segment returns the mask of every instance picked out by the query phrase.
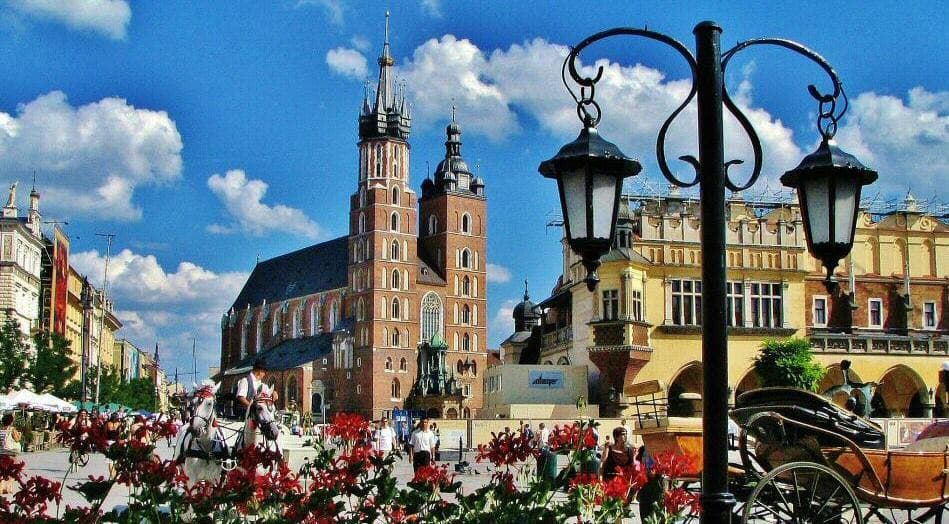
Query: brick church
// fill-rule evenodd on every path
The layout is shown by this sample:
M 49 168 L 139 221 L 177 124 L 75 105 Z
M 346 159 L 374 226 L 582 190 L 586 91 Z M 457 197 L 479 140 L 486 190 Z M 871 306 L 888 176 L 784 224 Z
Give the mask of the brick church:
M 419 195 L 410 184 L 410 151 L 411 110 L 404 90 L 394 86 L 387 18 L 386 37 L 379 63 L 379 76 L 376 91 L 367 90 L 358 119 L 358 171 L 350 201 L 349 234 L 258 263 L 232 306 L 222 317 L 221 391 L 231 391 L 256 360 L 262 359 L 268 370 L 265 380 L 279 392 L 281 409 L 292 403 L 302 412 L 358 412 L 374 419 L 400 408 L 421 409 L 438 418 L 470 418 L 477 414 L 482 405 L 487 336 L 486 264 L 487 216 L 484 181 L 473 174 L 462 157 L 461 129 L 453 117 L 446 130 L 445 154 L 432 178 L 422 181 Z

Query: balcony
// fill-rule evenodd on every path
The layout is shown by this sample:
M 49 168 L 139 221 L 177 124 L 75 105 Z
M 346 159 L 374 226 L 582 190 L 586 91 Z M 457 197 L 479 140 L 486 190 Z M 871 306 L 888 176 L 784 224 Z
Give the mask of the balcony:
M 631 320 L 608 320 L 589 323 L 593 330 L 594 344 L 588 348 L 590 359 L 598 368 L 610 387 L 618 391 L 623 391 L 625 386 L 633 383 L 636 375 L 650 360 L 653 351 L 649 344 L 649 330 L 650 324 Z
M 910 336 L 881 333 L 858 333 L 852 334 L 820 332 L 810 332 L 809 337 L 813 352 L 827 354 L 868 354 L 927 355 L 949 356 L 949 339 L 941 336 L 937 333 L 929 334 L 915 334 Z
M 573 330 L 572 326 L 566 326 L 545 334 L 542 337 L 542 353 L 548 353 L 560 350 L 572 344 L 573 338 Z

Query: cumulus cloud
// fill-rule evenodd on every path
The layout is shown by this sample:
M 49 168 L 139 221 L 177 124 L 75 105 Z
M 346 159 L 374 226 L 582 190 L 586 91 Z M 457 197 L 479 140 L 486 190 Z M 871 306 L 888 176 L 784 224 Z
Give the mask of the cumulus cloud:
M 296 6 L 298 7 L 315 6 L 323 8 L 329 21 L 335 25 L 340 26 L 344 24 L 344 5 L 342 0 L 298 0 Z
M 505 283 L 511 281 L 511 274 L 509 269 L 501 265 L 488 262 L 486 270 L 487 276 L 487 281 L 491 283 Z
M 207 231 L 214 233 L 229 233 L 238 229 L 257 236 L 273 231 L 297 234 L 310 238 L 317 238 L 320 233 L 320 227 L 301 210 L 280 204 L 271 206 L 261 202 L 266 194 L 268 186 L 264 181 L 257 179 L 248 179 L 244 171 L 239 169 L 226 171 L 225 175 L 213 174 L 207 181 L 208 186 L 224 205 L 227 215 L 236 222 L 232 225 L 224 225 L 212 224 Z
M 441 0 L 421 0 L 421 6 L 423 11 L 430 16 L 437 18 L 442 17 L 441 4 Z
M 549 88 L 560 84 L 561 65 L 569 48 L 539 38 L 486 53 L 468 40 L 446 35 L 423 43 L 399 70 L 411 87 L 415 109 L 414 118 L 424 127 L 447 117 L 445 101 L 455 97 L 463 127 L 498 141 L 521 131 L 519 112 L 528 115 L 549 132 L 565 139 L 573 138 L 579 129 L 574 103 L 563 90 Z M 596 67 L 603 67 L 603 74 L 597 89 L 597 97 L 605 112 L 600 127 L 604 134 L 628 152 L 654 151 L 656 136 L 663 121 L 687 97 L 692 81 L 688 79 L 671 79 L 662 71 L 638 64 L 628 66 L 602 59 L 580 69 L 592 77 Z M 765 173 L 779 173 L 795 165 L 801 156 L 791 130 L 767 111 L 752 106 L 751 85 L 747 80 L 748 71 L 734 99 L 755 125 L 766 151 Z M 666 157 L 674 159 L 683 154 L 697 155 L 697 140 L 695 136 L 696 109 L 693 102 L 671 127 Z M 734 118 L 726 118 L 726 139 L 730 158 L 752 159 L 750 144 Z M 682 178 L 691 177 L 691 168 L 676 161 L 673 170 L 684 170 Z M 653 154 L 641 159 L 649 171 L 655 172 Z M 736 178 L 748 173 L 749 166 L 734 169 Z
M 514 326 L 513 313 L 514 307 L 518 304 L 517 300 L 508 299 L 504 301 L 496 311 L 494 316 L 492 317 L 490 327 L 492 332 L 496 334 L 500 334 L 502 340 L 506 338 L 514 332 Z
M 919 197 L 942 193 L 949 182 L 949 160 L 946 155 L 949 145 L 949 91 L 930 92 L 921 86 L 909 90 L 906 99 L 870 92 L 862 93 L 853 99 L 844 124 L 835 137 L 842 147 L 859 158 L 864 163 L 880 173 L 879 181 L 868 189 L 871 194 L 877 189 L 887 192 L 904 192 L 909 188 Z
M 177 361 L 184 368 L 191 368 L 191 337 L 197 338 L 199 372 L 205 372 L 208 366 L 219 361 L 220 341 L 219 324 L 221 316 L 229 307 L 248 277 L 244 272 L 215 272 L 188 261 L 181 261 L 173 271 L 166 270 L 153 255 L 140 254 L 125 248 L 109 260 L 109 292 L 116 306 L 115 314 L 124 324 L 118 336 L 128 338 L 141 348 L 151 350 L 155 342 L 160 342 L 162 358 L 166 370 L 171 371 Z M 94 250 L 71 254 L 70 261 L 80 273 L 87 275 L 93 284 L 101 289 L 105 265 L 105 255 Z
M 120 98 L 108 98 L 78 107 L 70 105 L 65 94 L 59 91 L 53 91 L 17 107 L 14 114 L 0 112 L 0 175 L 6 182 L 29 179 L 34 171 L 38 174 L 45 207 L 58 212 L 120 220 L 136 220 L 142 217 L 142 210 L 133 200 L 135 188 L 141 185 L 158 184 L 179 179 L 182 169 L 182 140 L 175 123 L 166 112 L 137 108 Z
M 362 79 L 366 77 L 368 73 L 367 59 L 362 53 L 354 49 L 339 47 L 328 51 L 326 58 L 326 62 L 335 73 L 355 79 Z
M 127 27 L 131 18 L 131 9 L 126 0 L 9 0 L 9 5 L 18 12 L 24 15 L 39 19 L 55 21 L 77 30 L 95 32 L 115 40 L 120 40 L 126 37 Z

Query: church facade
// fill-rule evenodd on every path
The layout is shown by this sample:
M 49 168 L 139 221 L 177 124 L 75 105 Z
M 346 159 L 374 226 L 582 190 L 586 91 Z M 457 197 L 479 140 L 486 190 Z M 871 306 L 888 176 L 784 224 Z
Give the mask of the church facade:
M 404 88 L 396 89 L 387 28 L 375 93 L 367 91 L 359 115 L 358 168 L 355 191 L 351 194 L 348 235 L 258 263 L 232 306 L 222 317 L 221 379 L 227 392 L 258 358 L 264 361 L 269 373 L 265 380 L 281 394 L 281 408 L 293 404 L 303 412 L 356 412 L 374 418 L 405 408 L 421 409 L 438 418 L 474 417 L 482 404 L 487 337 L 487 213 L 484 181 L 473 174 L 461 156 L 461 127 L 452 119 L 446 130 L 446 152 L 432 179 L 423 180 L 418 193 L 411 186 L 411 112 Z

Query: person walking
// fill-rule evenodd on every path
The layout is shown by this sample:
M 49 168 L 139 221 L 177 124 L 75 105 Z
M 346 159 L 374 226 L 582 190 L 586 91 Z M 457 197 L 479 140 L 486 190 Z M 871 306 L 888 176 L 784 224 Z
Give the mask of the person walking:
M 432 464 L 433 454 L 437 443 L 435 434 L 429 427 L 429 419 L 426 417 L 421 419 L 418 429 L 412 433 L 409 440 L 410 458 L 415 472 L 425 466 L 429 466 Z
M 389 425 L 389 421 L 387 417 L 383 417 L 380 422 L 379 426 L 375 433 L 374 442 L 377 450 L 387 454 L 393 450 L 396 440 L 396 434 L 394 429 Z
M 604 481 L 608 481 L 621 474 L 622 474 L 622 469 L 634 465 L 635 461 L 635 449 L 629 444 L 627 431 L 622 425 L 612 430 L 613 442 L 606 446 L 604 450 L 604 458 L 602 468 L 602 476 Z

